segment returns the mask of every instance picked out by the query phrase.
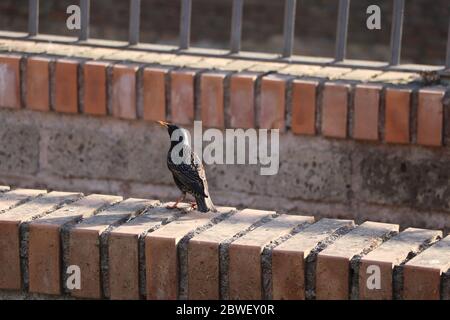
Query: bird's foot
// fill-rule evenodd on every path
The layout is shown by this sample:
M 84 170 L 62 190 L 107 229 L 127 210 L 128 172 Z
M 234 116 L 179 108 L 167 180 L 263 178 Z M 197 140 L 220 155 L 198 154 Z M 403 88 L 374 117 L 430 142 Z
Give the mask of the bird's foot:
M 190 204 L 190 208 L 193 209 L 197 208 L 197 203 L 195 202 L 191 202 Z
M 178 208 L 178 204 L 183 201 L 184 201 L 184 200 L 186 196 L 186 194 L 184 194 L 178 199 L 177 199 L 173 205 L 169 205 L 165 207 L 168 209 L 176 209 Z
M 166 208 L 169 209 L 177 209 L 178 208 L 177 205 L 178 207 L 178 202 L 174 203 L 176 204 L 171 205 L 167 205 Z

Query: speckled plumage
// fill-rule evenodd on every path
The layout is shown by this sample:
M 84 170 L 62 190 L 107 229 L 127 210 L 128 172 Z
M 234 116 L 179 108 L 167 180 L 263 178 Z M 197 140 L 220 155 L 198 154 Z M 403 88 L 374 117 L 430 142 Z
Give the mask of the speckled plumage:
M 167 157 L 167 165 L 173 176 L 175 183 L 182 193 L 183 195 L 182 200 L 187 193 L 190 194 L 196 199 L 197 209 L 202 212 L 216 211 L 215 207 L 210 198 L 209 193 L 205 170 L 197 155 L 193 151 L 190 145 L 190 142 L 182 139 L 183 135 L 180 135 L 180 140 L 176 141 L 171 141 L 171 145 Z M 181 143 L 182 145 L 182 151 L 180 151 L 183 161 L 179 163 L 172 160 L 172 150 Z M 168 130 L 169 136 L 171 136 L 175 130 L 185 130 L 185 129 L 163 122 L 159 124 L 165 125 Z

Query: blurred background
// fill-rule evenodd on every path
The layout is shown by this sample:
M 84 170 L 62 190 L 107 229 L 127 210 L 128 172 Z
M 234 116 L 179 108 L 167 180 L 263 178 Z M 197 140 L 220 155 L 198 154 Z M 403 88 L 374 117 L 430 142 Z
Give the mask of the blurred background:
M 407 0 L 405 6 L 405 15 L 402 57 L 402 63 L 444 64 L 447 38 L 450 0 Z M 351 2 L 347 58 L 387 61 L 389 54 L 390 27 L 393 7 L 393 0 L 359 0 Z M 299 0 L 297 4 L 295 54 L 319 56 L 333 56 L 338 4 L 338 0 Z M 284 0 L 245 0 L 243 29 L 242 50 L 276 53 L 280 51 L 282 40 L 284 5 Z M 230 35 L 232 0 L 194 0 L 192 10 L 191 45 L 198 47 L 227 49 Z M 141 41 L 146 42 L 166 44 L 178 44 L 180 0 L 142 0 L 141 33 Z M 91 37 L 118 40 L 127 40 L 128 31 L 129 1 L 119 0 L 91 0 Z M 79 4 L 74 0 L 45 0 L 41 2 L 40 21 L 40 32 L 49 34 L 76 35 L 75 31 L 68 30 L 64 25 L 67 18 L 66 9 L 70 4 Z M 0 0 L 0 30 L 27 31 L 27 0 Z M 380 6 L 382 30 L 370 30 L 366 29 L 367 7 L 374 4 Z

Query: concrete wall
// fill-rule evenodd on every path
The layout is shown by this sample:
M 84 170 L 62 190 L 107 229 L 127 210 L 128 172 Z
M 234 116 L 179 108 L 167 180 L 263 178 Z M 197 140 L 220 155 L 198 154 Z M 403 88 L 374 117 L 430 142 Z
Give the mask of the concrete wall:
M 230 165 L 213 165 L 206 168 L 212 198 L 217 204 L 230 206 L 262 208 L 297 214 L 304 213 L 325 217 L 353 218 L 359 222 L 369 219 L 397 223 L 406 226 L 448 229 L 450 225 L 450 152 L 448 148 L 430 149 L 413 146 L 391 146 L 351 141 L 340 141 L 318 137 L 295 136 L 290 133 L 280 135 L 280 170 L 276 176 L 260 176 L 258 166 Z M 24 187 L 34 187 L 74 191 L 118 194 L 128 197 L 158 198 L 164 200 L 174 200 L 179 194 L 165 165 L 168 137 L 166 131 L 153 124 L 139 120 L 127 121 L 104 117 L 75 116 L 19 110 L 15 111 L 0 108 L 0 184 Z

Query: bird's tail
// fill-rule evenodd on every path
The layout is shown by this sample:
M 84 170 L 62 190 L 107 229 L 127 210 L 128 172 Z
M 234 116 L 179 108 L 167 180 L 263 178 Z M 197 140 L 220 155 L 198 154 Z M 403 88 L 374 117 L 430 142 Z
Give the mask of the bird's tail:
M 197 210 L 201 212 L 206 212 L 210 211 L 215 212 L 217 211 L 210 197 L 200 196 L 198 196 L 197 198 L 196 196 Z

